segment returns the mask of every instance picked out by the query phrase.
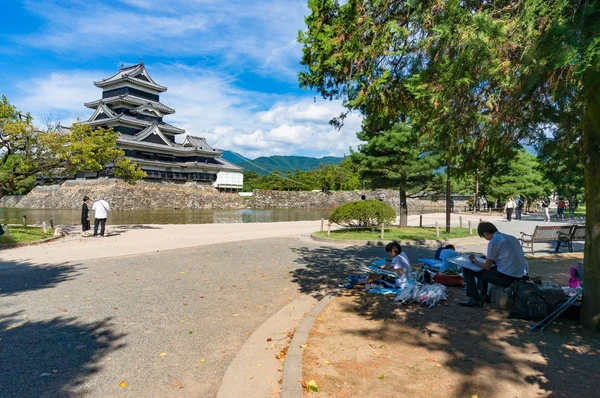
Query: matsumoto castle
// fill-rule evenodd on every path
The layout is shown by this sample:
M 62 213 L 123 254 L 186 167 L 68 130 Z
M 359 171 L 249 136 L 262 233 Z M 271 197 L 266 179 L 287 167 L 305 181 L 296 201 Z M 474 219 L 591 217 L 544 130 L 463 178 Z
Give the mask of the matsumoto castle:
M 176 143 L 175 136 L 185 134 L 185 130 L 178 128 L 163 121 L 163 116 L 175 113 L 175 110 L 161 103 L 159 95 L 168 88 L 157 84 L 146 71 L 144 64 L 140 63 L 129 67 L 122 67 L 115 75 L 93 84 L 102 89 L 102 98 L 83 105 L 96 111 L 85 123 L 93 127 L 112 128 L 120 134 L 117 140 L 117 147 L 123 150 L 128 158 L 139 164 L 147 174 L 147 180 L 182 182 L 194 182 L 209 183 L 220 190 L 241 189 L 243 184 L 243 176 L 241 168 L 221 158 L 222 153 L 210 146 L 204 138 L 187 135 L 182 143 Z M 103 173 L 111 176 L 110 166 Z M 68 129 L 59 125 L 60 131 Z

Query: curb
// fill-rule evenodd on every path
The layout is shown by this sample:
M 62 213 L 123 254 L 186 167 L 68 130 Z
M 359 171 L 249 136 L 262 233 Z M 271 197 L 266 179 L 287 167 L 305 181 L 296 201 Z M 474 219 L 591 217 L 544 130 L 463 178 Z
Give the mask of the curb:
M 286 305 L 266 320 L 257 328 L 240 348 L 235 356 L 228 366 L 221 380 L 216 397 L 221 398 L 239 397 L 250 398 L 270 397 L 273 391 L 280 388 L 278 382 L 281 378 L 284 365 L 278 360 L 274 360 L 274 355 L 290 345 L 288 338 L 283 330 L 295 330 L 310 311 L 319 304 L 319 300 L 310 295 L 302 295 Z M 288 359 L 286 354 L 285 367 Z
M 300 346 L 306 344 L 306 341 L 317 317 L 324 309 L 339 293 L 339 291 L 329 294 L 319 301 L 303 319 L 295 332 L 287 352 L 283 374 L 281 390 L 281 398 L 302 398 L 303 394 L 303 389 L 300 381 L 302 378 L 302 364 L 303 350 Z
M 405 240 L 397 241 L 403 246 L 420 246 L 430 248 L 437 248 L 442 245 L 453 243 L 459 244 L 462 243 L 470 243 L 473 238 L 479 238 L 475 236 L 471 237 L 433 240 Z M 311 239 L 318 242 L 354 245 L 377 246 L 385 246 L 392 240 L 345 240 L 329 238 L 318 236 L 313 233 L 310 234 Z

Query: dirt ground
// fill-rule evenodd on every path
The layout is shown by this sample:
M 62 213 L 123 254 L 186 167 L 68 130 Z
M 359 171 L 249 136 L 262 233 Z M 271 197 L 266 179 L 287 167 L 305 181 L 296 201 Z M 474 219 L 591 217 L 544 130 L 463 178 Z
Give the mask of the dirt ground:
M 393 296 L 369 295 L 362 289 L 346 290 L 327 307 L 316 321 L 303 355 L 303 377 L 304 381 L 315 380 L 319 392 L 305 392 L 305 396 L 342 397 L 555 397 L 600 397 L 600 338 L 581 329 L 575 319 L 560 318 L 543 332 L 530 332 L 531 321 L 509 319 L 507 313 L 489 308 L 479 309 L 465 308 L 457 305 L 466 295 L 460 288 L 449 288 L 449 299 L 432 309 L 415 304 L 395 305 Z M 567 285 L 569 268 L 582 258 L 582 254 L 577 253 L 530 260 L 530 275 L 563 285 Z

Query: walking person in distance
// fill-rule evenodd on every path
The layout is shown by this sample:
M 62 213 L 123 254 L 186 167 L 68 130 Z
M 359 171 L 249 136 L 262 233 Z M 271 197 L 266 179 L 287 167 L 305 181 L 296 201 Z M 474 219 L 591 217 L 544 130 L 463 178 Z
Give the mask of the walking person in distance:
M 94 204 L 92 208 L 95 212 L 94 216 L 94 236 L 98 236 L 98 228 L 100 225 L 100 236 L 104 236 L 105 230 L 105 226 L 108 213 L 110 207 L 108 202 L 104 199 L 103 195 L 99 195 L 98 200 Z
M 515 210 L 516 204 L 512 197 L 509 197 L 505 205 L 504 210 L 506 214 L 507 220 L 509 223 L 512 219 L 512 215 L 514 210 Z
M 541 204 L 544 216 L 544 222 L 550 222 L 549 208 L 550 202 L 549 198 L 547 197 L 545 197 L 542 201 L 542 203 Z

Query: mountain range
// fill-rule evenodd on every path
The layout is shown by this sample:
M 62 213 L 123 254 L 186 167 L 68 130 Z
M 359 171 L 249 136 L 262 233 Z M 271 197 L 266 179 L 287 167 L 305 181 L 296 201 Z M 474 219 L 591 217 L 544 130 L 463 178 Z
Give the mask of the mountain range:
M 325 156 L 327 157 L 319 158 L 300 156 L 279 156 L 259 157 L 255 159 L 250 159 L 232 151 L 227 150 L 223 150 L 222 158 L 227 161 L 239 166 L 246 170 L 254 171 L 260 175 L 266 175 L 272 172 L 277 171 L 283 173 L 287 171 L 297 171 L 295 170 L 308 171 L 318 169 L 321 164 L 337 164 L 345 158 L 341 157 Z

